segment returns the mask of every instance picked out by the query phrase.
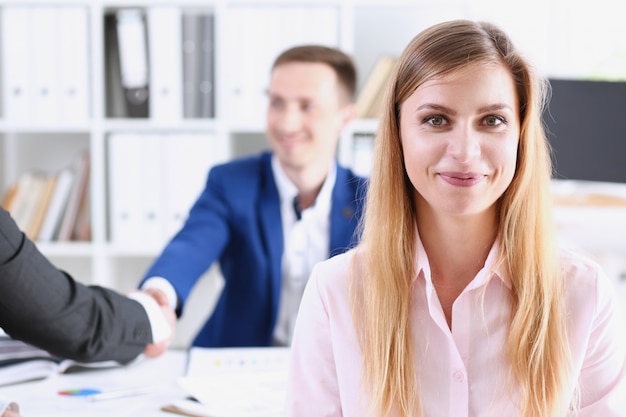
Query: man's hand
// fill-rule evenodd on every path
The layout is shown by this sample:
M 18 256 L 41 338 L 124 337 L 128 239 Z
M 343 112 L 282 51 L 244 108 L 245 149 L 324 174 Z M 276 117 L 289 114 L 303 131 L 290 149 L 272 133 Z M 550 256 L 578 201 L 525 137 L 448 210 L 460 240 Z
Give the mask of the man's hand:
M 170 308 L 167 297 L 165 293 L 159 289 L 153 288 L 147 288 L 140 291 L 151 296 L 151 297 L 155 299 L 155 300 L 159 306 L 166 307 Z
M 16 403 L 11 403 L 5 410 L 1 416 L 0 417 L 21 417 L 21 415 L 19 412 L 19 408 Z
M 146 357 L 154 358 L 159 356 L 166 352 L 175 336 L 175 327 L 177 318 L 175 313 L 169 305 L 166 295 L 160 290 L 153 288 L 150 288 L 140 291 L 140 292 L 149 296 L 155 300 L 170 330 L 170 334 L 167 339 L 158 341 L 154 343 L 147 345 L 143 353 Z
M 169 338 L 160 342 L 147 345 L 143 353 L 146 357 L 154 358 L 159 356 L 166 352 L 174 338 L 175 332 L 176 316 L 173 310 L 167 306 L 159 306 L 166 320 L 170 326 L 171 333 Z

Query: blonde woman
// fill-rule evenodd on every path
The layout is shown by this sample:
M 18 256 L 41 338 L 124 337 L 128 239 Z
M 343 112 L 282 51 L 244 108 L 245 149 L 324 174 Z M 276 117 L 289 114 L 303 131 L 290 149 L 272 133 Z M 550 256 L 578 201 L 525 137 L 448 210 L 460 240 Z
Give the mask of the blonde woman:
M 409 43 L 399 60 L 388 91 L 378 133 L 360 244 L 354 250 L 316 265 L 305 291 L 294 334 L 287 412 L 290 416 L 365 416 L 434 417 L 491 416 L 495 417 L 626 416 L 626 330 L 609 282 L 595 263 L 556 248 L 550 193 L 551 168 L 549 150 L 540 119 L 547 87 L 516 49 L 506 34 L 491 24 L 452 20 L 426 29 Z

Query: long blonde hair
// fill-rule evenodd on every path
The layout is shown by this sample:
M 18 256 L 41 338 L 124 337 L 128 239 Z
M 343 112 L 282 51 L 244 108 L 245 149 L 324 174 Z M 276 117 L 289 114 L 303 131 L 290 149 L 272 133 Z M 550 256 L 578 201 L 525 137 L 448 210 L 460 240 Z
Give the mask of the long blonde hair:
M 415 233 L 416 211 L 412 198 L 413 187 L 405 172 L 399 130 L 399 107 L 424 81 L 476 64 L 497 62 L 506 66 L 512 73 L 519 101 L 521 127 L 516 171 L 512 182 L 499 201 L 498 233 L 501 241 L 498 264 L 508 266 L 512 282 L 512 309 L 506 351 L 520 396 L 520 415 L 524 417 L 546 417 L 558 415 L 568 404 L 565 398 L 570 367 L 561 297 L 561 283 L 552 216 L 550 185 L 552 171 L 549 146 L 543 128 L 541 117 L 548 91 L 546 82 L 535 74 L 530 66 L 514 47 L 506 34 L 492 24 L 459 20 L 435 25 L 417 35 L 403 51 L 388 87 L 375 144 L 373 163 L 360 242 L 351 279 L 351 305 L 363 356 L 364 389 L 375 416 L 386 416 L 393 412 L 402 417 L 422 416 L 417 387 L 410 328 L 411 291 L 415 275 Z

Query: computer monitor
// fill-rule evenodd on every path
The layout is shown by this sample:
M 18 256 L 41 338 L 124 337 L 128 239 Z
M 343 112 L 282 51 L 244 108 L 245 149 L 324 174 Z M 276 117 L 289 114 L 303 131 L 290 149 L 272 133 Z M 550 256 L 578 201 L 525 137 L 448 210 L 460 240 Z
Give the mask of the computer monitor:
M 553 149 L 554 178 L 563 179 L 626 183 L 626 82 L 592 81 L 578 80 L 550 79 L 552 96 L 543 116 L 548 138 Z

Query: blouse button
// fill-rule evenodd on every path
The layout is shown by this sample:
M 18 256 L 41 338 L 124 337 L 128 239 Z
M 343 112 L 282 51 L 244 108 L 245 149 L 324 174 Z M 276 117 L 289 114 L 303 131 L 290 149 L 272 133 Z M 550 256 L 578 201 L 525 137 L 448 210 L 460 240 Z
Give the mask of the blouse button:
M 465 376 L 463 372 L 461 371 L 455 371 L 453 375 L 454 379 L 458 382 L 464 382 L 465 378 Z

